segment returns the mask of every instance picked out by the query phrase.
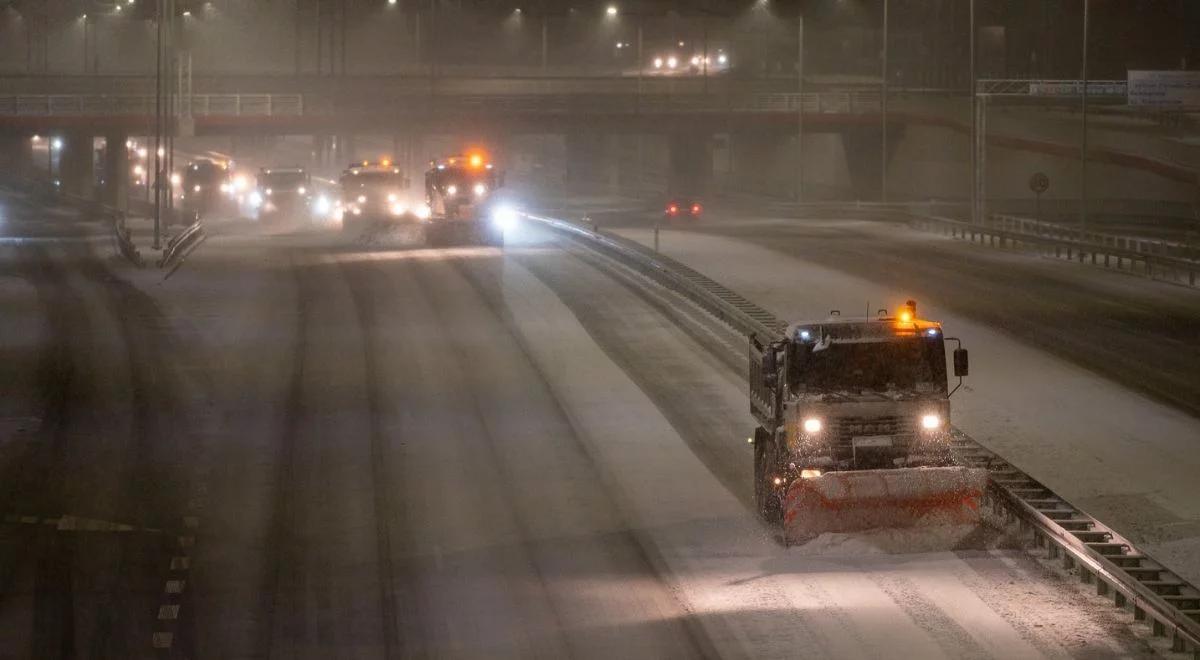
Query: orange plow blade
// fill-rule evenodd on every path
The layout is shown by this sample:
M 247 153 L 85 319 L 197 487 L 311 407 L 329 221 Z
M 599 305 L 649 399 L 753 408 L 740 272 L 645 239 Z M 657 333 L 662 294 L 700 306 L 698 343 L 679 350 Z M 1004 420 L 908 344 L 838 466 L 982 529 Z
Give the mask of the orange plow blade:
M 828 532 L 840 533 L 879 529 L 925 526 L 979 524 L 981 520 L 980 504 L 988 481 L 987 470 L 961 467 L 927 467 L 831 472 L 812 478 L 798 478 L 789 486 L 784 504 L 784 530 L 789 541 L 802 543 Z

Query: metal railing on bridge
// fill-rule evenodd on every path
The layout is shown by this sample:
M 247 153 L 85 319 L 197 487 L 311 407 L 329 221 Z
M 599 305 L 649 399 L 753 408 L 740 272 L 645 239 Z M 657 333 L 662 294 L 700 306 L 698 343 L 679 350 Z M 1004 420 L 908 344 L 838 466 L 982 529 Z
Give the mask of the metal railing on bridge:
M 535 114 L 602 114 L 709 113 L 718 112 L 759 113 L 856 114 L 880 112 L 881 106 L 878 91 L 857 90 L 836 92 L 743 94 L 611 94 L 594 95 L 572 94 L 476 94 L 470 95 L 394 94 L 360 95 L 352 96 L 285 94 L 196 94 L 183 103 L 192 116 L 322 117 L 338 114 L 412 114 L 433 112 L 466 114 L 497 113 Z M 37 117 L 151 115 L 155 114 L 155 96 L 149 95 L 0 95 L 0 115 Z
M 139 95 L 18 95 L 14 96 L 0 96 L 0 115 L 19 116 L 100 116 L 155 115 L 156 100 L 154 96 Z M 304 95 L 292 94 L 223 94 L 219 95 L 195 95 L 191 97 L 191 115 L 211 115 L 304 116 Z

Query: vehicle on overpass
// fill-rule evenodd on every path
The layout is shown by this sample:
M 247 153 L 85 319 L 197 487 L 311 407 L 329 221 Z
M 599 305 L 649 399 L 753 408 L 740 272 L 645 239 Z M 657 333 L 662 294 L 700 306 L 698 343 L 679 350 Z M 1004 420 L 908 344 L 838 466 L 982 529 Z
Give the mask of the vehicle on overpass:
M 677 196 L 669 199 L 666 204 L 663 211 L 664 215 L 667 219 L 672 219 L 682 217 L 688 217 L 697 218 L 701 216 L 703 212 L 703 206 L 697 198 L 684 196 Z
M 410 193 L 409 180 L 402 170 L 388 159 L 376 161 L 363 161 L 352 163 L 342 174 L 339 180 L 342 227 L 344 231 L 360 231 L 369 226 L 381 223 L 413 226 L 422 229 L 430 221 L 429 207 Z
M 485 244 L 498 245 L 503 243 L 503 227 L 510 219 L 511 214 L 501 204 L 498 194 L 504 183 L 504 176 L 483 153 L 472 152 L 465 155 L 457 155 L 433 161 L 430 168 L 425 174 L 425 194 L 432 218 L 429 228 L 429 238 L 433 243 L 451 239 L 466 239 Z
M 231 182 L 228 164 L 208 159 L 198 159 L 189 163 L 181 172 L 180 193 L 180 203 L 183 210 L 194 213 L 200 216 L 205 216 L 229 209 Z
M 311 176 L 303 167 L 262 167 L 257 177 L 256 187 L 250 196 L 251 206 L 257 210 L 257 216 L 260 221 L 296 220 L 308 216 L 310 211 L 311 189 Z
M 950 411 L 945 342 L 958 342 L 953 354 L 953 372 L 960 384 L 968 369 L 967 352 L 958 340 L 944 338 L 940 323 L 917 318 L 915 301 L 908 301 L 894 317 L 881 310 L 877 318 L 846 318 L 835 312 L 826 321 L 791 323 L 782 339 L 767 342 L 751 337 L 749 356 L 751 409 L 759 424 L 753 439 L 755 494 L 758 511 L 767 522 L 782 525 L 787 540 L 802 543 L 822 534 L 938 524 L 977 524 L 987 471 L 955 466 L 951 452 Z

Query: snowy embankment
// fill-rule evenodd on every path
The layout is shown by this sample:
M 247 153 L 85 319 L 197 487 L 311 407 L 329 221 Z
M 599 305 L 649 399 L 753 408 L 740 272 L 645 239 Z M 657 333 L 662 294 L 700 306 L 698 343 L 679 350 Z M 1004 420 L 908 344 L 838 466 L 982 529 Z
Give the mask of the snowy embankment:
M 504 267 L 503 292 L 512 324 L 606 479 L 606 488 L 617 497 L 637 536 L 721 657 L 793 657 L 798 653 L 813 657 L 1041 657 L 1142 655 L 1146 650 L 1115 617 L 1115 610 L 1077 597 L 1019 551 L 932 552 L 881 556 L 878 542 L 905 543 L 904 534 L 879 538 L 826 536 L 806 549 L 782 548 L 746 507 L 715 478 L 644 391 L 593 341 L 588 331 L 548 287 L 511 259 Z M 724 394 L 708 404 L 744 412 L 744 394 L 737 384 L 726 382 Z M 669 335 L 665 318 L 661 330 L 642 329 Z
M 1009 335 L 948 312 L 942 300 L 920 298 L 921 315 L 943 321 L 948 335 L 960 337 L 972 353 L 971 377 L 953 399 L 954 422 L 968 434 L 1075 504 L 1113 527 L 1191 582 L 1200 585 L 1200 450 L 1200 420 L 1026 344 Z M 666 231 L 661 238 L 664 253 L 700 271 L 786 319 L 824 318 L 834 306 L 892 307 L 915 293 L 897 290 L 884 282 L 869 281 L 737 240 Z M 650 231 L 629 229 L 617 232 L 648 244 Z

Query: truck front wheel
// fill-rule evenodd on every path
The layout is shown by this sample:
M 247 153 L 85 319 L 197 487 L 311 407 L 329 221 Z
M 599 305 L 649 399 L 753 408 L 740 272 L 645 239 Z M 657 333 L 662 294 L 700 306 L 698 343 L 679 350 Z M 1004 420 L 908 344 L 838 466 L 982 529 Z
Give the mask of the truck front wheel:
M 777 525 L 782 523 L 783 513 L 781 494 L 782 490 L 773 483 L 778 467 L 774 438 L 764 428 L 756 427 L 754 439 L 754 463 L 755 499 L 759 515 L 769 524 Z

